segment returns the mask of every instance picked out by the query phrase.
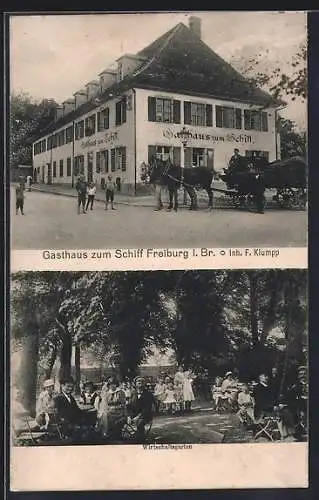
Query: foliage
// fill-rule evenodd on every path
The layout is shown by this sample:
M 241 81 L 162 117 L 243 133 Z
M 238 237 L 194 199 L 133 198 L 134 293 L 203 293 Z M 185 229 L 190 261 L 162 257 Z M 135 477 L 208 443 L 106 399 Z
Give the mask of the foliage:
M 44 99 L 39 102 L 26 93 L 22 92 L 18 93 L 12 93 L 10 101 L 10 165 L 16 165 L 20 164 L 27 165 L 32 165 L 32 143 L 37 135 L 54 120 L 55 114 L 55 110 L 58 104 L 52 99 Z

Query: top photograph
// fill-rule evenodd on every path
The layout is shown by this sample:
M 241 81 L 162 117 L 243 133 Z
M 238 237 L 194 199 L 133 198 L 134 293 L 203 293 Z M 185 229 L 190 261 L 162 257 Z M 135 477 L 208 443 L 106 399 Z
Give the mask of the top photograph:
M 9 16 L 10 107 L 8 116 L 11 220 L 11 250 L 36 249 L 236 247 L 306 247 L 308 230 L 307 89 L 307 12 L 211 12 L 108 14 L 14 15 Z

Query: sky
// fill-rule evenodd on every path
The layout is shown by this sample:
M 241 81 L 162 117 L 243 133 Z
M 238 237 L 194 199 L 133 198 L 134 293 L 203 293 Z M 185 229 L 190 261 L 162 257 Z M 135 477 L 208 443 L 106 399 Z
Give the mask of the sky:
M 264 65 L 271 67 L 278 64 L 286 70 L 300 43 L 306 40 L 306 13 L 302 11 L 290 12 L 227 12 L 213 11 L 193 13 L 189 12 L 165 13 L 113 14 L 93 14 L 12 16 L 10 20 L 10 75 L 11 91 L 25 91 L 36 99 L 53 98 L 60 102 L 70 97 L 90 80 L 97 79 L 99 73 L 124 53 L 135 53 L 180 22 L 188 23 L 190 15 L 196 15 L 202 19 L 202 40 L 223 58 L 228 61 L 252 56 L 257 52 L 262 52 L 265 57 Z M 306 125 L 306 104 L 289 102 L 284 115 L 296 121 L 301 128 Z

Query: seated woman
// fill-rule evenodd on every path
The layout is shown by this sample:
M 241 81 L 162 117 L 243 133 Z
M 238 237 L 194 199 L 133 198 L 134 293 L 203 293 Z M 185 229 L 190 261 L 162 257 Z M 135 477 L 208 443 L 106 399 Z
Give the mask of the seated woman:
M 101 393 L 101 398 L 97 414 L 97 427 L 104 437 L 119 439 L 121 438 L 121 431 L 126 420 L 127 416 L 126 394 L 119 386 L 119 382 L 114 378 L 110 378 L 107 387 L 105 384 Z
M 239 392 L 237 401 L 239 409 L 237 415 L 242 423 L 246 425 L 249 425 L 255 422 L 254 415 L 254 403 L 255 405 L 254 399 L 251 395 L 249 391 L 248 386 L 244 384 L 241 391 Z
M 143 442 L 145 437 L 145 425 L 151 422 L 153 417 L 153 410 L 155 406 L 155 399 L 153 395 L 146 387 L 145 379 L 142 377 L 137 377 L 135 380 L 135 388 L 132 394 L 131 400 L 128 409 L 128 416 L 127 420 L 128 424 L 133 425 L 136 429 L 136 442 Z

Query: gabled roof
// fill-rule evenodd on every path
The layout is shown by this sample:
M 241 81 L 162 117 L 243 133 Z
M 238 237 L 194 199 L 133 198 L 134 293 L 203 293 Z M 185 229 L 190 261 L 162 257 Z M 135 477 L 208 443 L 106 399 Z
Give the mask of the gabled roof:
M 99 99 L 98 103 L 93 100 L 85 103 L 75 110 L 56 121 L 44 130 L 41 135 L 47 135 L 96 108 L 102 103 L 114 98 L 116 95 L 120 96 L 122 92 L 131 88 L 141 88 L 166 91 L 184 94 L 218 98 L 223 100 L 243 102 L 262 107 L 277 107 L 286 104 L 282 101 L 274 99 L 271 95 L 263 91 L 240 74 L 228 63 L 219 56 L 184 24 L 179 23 L 142 50 L 136 55 L 146 58 L 132 74 L 128 75 L 120 82 L 114 84 L 100 95 L 94 97 Z

